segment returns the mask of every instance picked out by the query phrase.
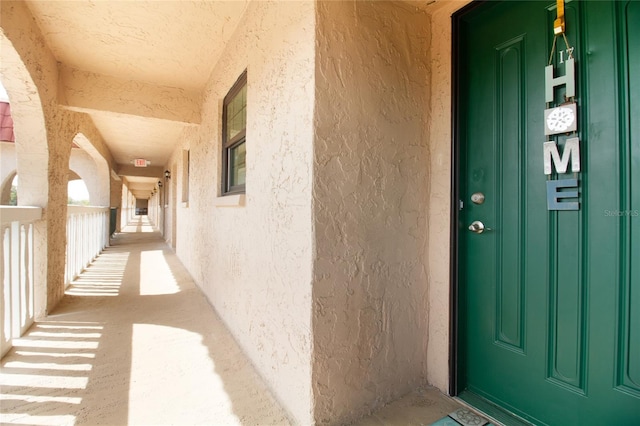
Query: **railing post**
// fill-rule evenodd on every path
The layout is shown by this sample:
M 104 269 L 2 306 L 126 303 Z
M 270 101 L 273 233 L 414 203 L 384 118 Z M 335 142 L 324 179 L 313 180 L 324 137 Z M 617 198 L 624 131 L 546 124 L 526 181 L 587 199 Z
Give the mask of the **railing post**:
M 34 227 L 33 223 L 41 218 L 42 209 L 35 207 L 14 207 L 0 206 L 0 262 L 0 278 L 1 282 L 0 297 L 0 356 L 4 356 L 11 347 L 13 339 L 21 336 L 33 322 L 35 313 L 34 278 Z
M 27 318 L 33 319 L 35 316 L 35 300 L 34 263 L 34 246 L 35 242 L 34 233 L 34 225 L 30 223 L 26 225 L 27 229 L 26 240 L 26 277 L 27 311 Z M 23 334 L 26 330 L 26 327 L 23 331 Z
M 20 333 L 20 257 L 20 240 L 19 236 L 20 222 L 15 221 L 11 225 L 11 261 L 12 265 L 11 272 L 11 289 L 12 296 L 11 300 L 12 308 L 12 316 L 11 320 L 12 328 L 11 332 L 13 336 L 18 336 Z
M 64 282 L 67 286 L 96 258 L 107 245 L 108 237 L 108 208 L 93 207 L 68 206 L 68 218 L 67 237 L 68 241 L 67 250 L 67 276 Z
M 0 224 L 2 232 L 2 243 L 0 249 L 0 253 L 2 256 L 2 272 L 0 276 L 2 280 L 2 290 L 0 296 L 0 301 L 2 309 L 2 315 L 0 319 L 0 356 L 2 356 L 11 348 L 11 327 L 12 309 L 11 302 L 12 298 L 11 293 L 12 288 L 11 283 L 11 244 L 10 237 L 11 227 L 4 224 Z

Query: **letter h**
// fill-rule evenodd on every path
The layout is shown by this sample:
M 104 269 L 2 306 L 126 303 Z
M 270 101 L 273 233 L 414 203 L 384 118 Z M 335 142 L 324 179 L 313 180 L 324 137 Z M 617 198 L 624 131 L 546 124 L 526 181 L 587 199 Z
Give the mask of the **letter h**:
M 574 60 L 575 59 L 571 58 L 565 62 L 565 75 L 554 78 L 553 71 L 553 65 L 545 66 L 545 98 L 548 103 L 554 101 L 554 90 L 556 86 L 566 85 L 566 93 L 565 95 L 567 98 L 575 96 L 575 83 Z

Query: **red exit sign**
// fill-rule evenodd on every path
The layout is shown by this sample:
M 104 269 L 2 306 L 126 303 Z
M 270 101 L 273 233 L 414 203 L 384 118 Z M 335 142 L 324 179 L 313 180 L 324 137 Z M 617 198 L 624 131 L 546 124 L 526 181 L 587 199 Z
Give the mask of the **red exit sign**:
M 135 159 L 134 161 L 135 167 L 147 167 L 147 160 L 145 159 Z

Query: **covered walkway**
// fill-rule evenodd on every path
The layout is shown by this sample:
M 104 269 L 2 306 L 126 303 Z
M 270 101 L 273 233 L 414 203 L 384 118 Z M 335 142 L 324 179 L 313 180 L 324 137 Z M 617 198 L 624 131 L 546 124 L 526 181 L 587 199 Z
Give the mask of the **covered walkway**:
M 111 240 L 111 245 L 67 288 L 64 298 L 52 314 L 36 322 L 24 336 L 14 340 L 13 348 L 2 360 L 0 371 L 0 424 L 57 425 L 170 425 L 291 425 L 285 412 L 271 394 L 247 358 L 176 256 L 145 216 L 139 216 Z M 418 390 L 360 420 L 357 426 L 418 424 L 426 425 L 461 407 L 456 401 L 431 388 Z
M 172 251 L 143 216 L 123 230 L 97 260 L 68 287 L 64 298 L 52 314 L 34 324 L 26 335 L 14 341 L 14 348 L 3 360 L 0 372 L 1 408 L 1 423 L 44 425 L 80 424 L 190 424 L 263 424 L 284 425 L 289 423 L 284 412 L 272 397 L 248 360 Z

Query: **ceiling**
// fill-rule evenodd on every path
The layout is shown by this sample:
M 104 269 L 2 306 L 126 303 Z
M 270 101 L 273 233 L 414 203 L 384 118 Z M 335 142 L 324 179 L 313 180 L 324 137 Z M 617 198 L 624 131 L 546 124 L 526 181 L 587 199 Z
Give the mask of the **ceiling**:
M 66 72 L 61 74 L 66 92 L 67 108 L 89 113 L 117 163 L 114 167 L 119 174 L 137 158 L 148 159 L 152 166 L 164 167 L 185 126 L 197 125 L 199 120 L 199 95 L 209 79 L 213 68 L 247 8 L 248 0 L 218 1 L 93 1 L 85 0 L 63 1 L 26 1 L 56 60 Z M 148 198 L 159 176 L 127 176 L 136 197 Z M 182 102 L 168 105 L 157 99 L 157 94 L 173 90 L 171 99 L 181 98 Z M 81 99 L 78 94 L 85 92 L 86 86 L 91 88 L 91 100 Z M 118 106 L 118 98 L 124 99 L 131 107 Z M 168 116 L 163 110 L 176 109 L 176 114 Z M 150 169 L 147 174 L 157 174 L 158 168 Z M 138 175 L 145 175 L 144 171 L 136 170 Z M 104 98 L 103 102 L 95 102 L 98 97 Z
M 185 0 L 151 1 L 146 0 L 124 1 L 86 0 L 41 1 L 26 0 L 27 5 L 61 68 L 59 101 L 63 107 L 88 113 L 108 146 L 116 163 L 115 172 L 127 178 L 136 197 L 148 198 L 185 127 L 198 125 L 200 118 L 201 94 L 210 77 L 212 70 L 246 10 L 249 0 L 216 1 L 191 1 Z M 148 159 L 153 167 L 148 170 L 130 167 L 136 158 Z M 435 0 L 407 0 L 404 4 L 427 9 Z
M 246 1 L 77 1 L 45 1 L 27 1 L 27 3 L 57 60 L 71 67 L 104 75 L 136 80 L 157 85 L 199 90 L 203 88 L 209 77 L 212 66 L 223 50 L 225 42 L 229 39 L 246 7 Z

